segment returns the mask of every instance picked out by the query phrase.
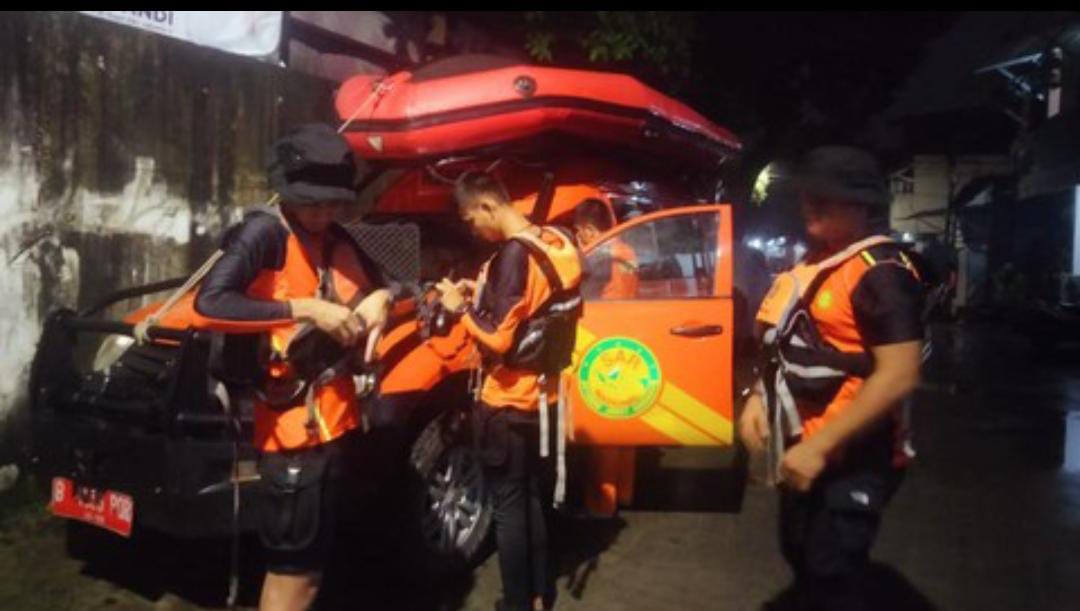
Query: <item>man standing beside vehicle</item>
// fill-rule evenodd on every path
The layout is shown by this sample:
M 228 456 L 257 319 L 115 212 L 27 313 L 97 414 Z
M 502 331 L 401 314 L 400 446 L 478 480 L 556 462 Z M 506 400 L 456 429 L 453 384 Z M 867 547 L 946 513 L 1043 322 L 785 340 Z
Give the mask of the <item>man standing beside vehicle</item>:
M 555 228 L 536 226 L 514 207 L 504 186 L 491 174 L 470 172 L 459 178 L 454 190 L 460 216 L 478 238 L 502 244 L 496 254 L 483 265 L 478 280 L 455 283 L 445 278 L 438 286 L 443 307 L 458 315 L 484 355 L 484 377 L 474 420 L 484 474 L 493 501 L 496 537 L 504 597 L 496 609 L 531 611 L 552 607 L 554 600 L 554 581 L 550 572 L 546 510 L 551 460 L 547 461 L 550 423 L 545 417 L 559 393 L 559 371 L 569 363 L 580 306 L 581 261 L 572 237 Z
M 608 517 L 615 514 L 619 505 L 629 505 L 633 498 L 635 474 L 635 447 L 621 447 L 589 446 L 587 450 L 588 469 L 583 481 L 585 506 L 590 515 Z M 637 296 L 638 280 L 638 263 L 636 254 L 630 246 L 616 237 L 601 247 L 602 251 L 589 257 L 582 285 L 582 294 L 587 299 L 633 299 Z M 609 207 L 600 199 L 590 198 L 579 203 L 574 212 L 574 233 L 580 248 L 587 248 L 614 225 L 615 219 Z
M 203 280 L 194 304 L 198 314 L 268 333 L 269 346 L 255 393 L 254 443 L 259 452 L 260 493 L 256 513 L 259 534 L 267 553 L 267 571 L 258 608 L 268 611 L 309 609 L 315 599 L 338 519 L 337 505 L 344 489 L 361 424 L 356 390 L 349 365 L 360 349 L 360 338 L 384 324 L 392 297 L 377 269 L 334 219 L 355 197 L 356 162 L 345 140 L 327 125 L 303 125 L 275 143 L 269 168 L 270 184 L 282 198 L 280 206 L 259 207 L 247 214 L 243 223 L 228 233 L 222 246 L 223 255 Z M 327 369 L 315 379 L 305 379 L 287 356 L 289 343 L 301 323 L 315 327 L 345 347 L 341 368 Z M 359 302 L 354 309 L 343 304 Z
M 798 600 L 804 609 L 839 611 L 866 608 L 861 589 L 883 509 L 894 494 L 912 457 L 905 404 L 919 381 L 924 331 L 921 317 L 923 296 L 915 267 L 897 244 L 880 234 L 875 220 L 886 212 L 890 197 L 876 160 L 864 151 L 845 147 L 822 147 L 807 154 L 796 182 L 812 250 L 805 261 L 778 277 L 758 312 L 769 362 L 739 421 L 739 436 L 752 451 L 771 450 L 773 474 L 782 483 L 780 537 L 784 556 L 794 570 Z

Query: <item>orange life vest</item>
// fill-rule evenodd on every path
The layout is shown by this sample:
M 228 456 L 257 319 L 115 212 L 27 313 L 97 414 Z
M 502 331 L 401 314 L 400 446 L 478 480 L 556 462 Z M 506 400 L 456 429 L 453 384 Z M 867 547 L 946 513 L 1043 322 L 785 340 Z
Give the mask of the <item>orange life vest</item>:
M 245 292 L 251 298 L 279 301 L 317 297 L 344 304 L 353 301 L 359 292 L 366 292 L 371 284 L 364 271 L 355 249 L 345 239 L 335 239 L 332 227 L 325 235 L 303 240 L 290 227 L 284 264 L 280 270 L 263 269 Z M 255 401 L 254 444 L 263 451 L 280 451 L 314 446 L 337 438 L 360 425 L 355 385 L 351 375 L 344 373 L 331 379 L 311 384 L 307 392 L 293 397 L 284 405 L 272 405 L 262 396 Z M 266 386 L 297 386 L 296 374 L 284 358 L 289 343 L 298 330 L 299 324 L 285 325 L 269 329 L 270 357 Z M 329 259 L 324 266 L 323 258 Z
M 524 410 L 538 409 L 539 397 L 544 394 L 553 398 L 557 395 L 558 376 L 544 376 L 541 371 L 516 365 L 513 360 L 505 357 L 519 352 L 531 342 L 537 340 L 528 323 L 552 311 L 580 309 L 580 295 L 577 291 L 582 279 L 582 264 L 580 254 L 571 237 L 555 227 L 543 227 L 540 236 L 524 231 L 512 237 L 529 248 L 528 275 L 522 300 L 514 309 L 518 323 L 514 326 L 507 326 L 490 333 L 473 324 L 468 315 L 464 319 L 466 327 L 490 353 L 496 353 L 495 362 L 487 372 L 480 395 L 481 400 L 490 405 L 512 407 Z M 491 260 L 482 267 L 477 283 L 477 295 L 484 290 Z M 555 338 L 545 337 L 544 341 Z
M 795 436 L 811 437 L 849 406 L 873 368 L 873 363 L 855 321 L 852 295 L 862 276 L 876 265 L 893 263 L 903 266 L 918 279 L 918 273 L 901 249 L 897 251 L 898 260 L 879 263 L 870 253 L 871 247 L 896 244 L 885 236 L 875 236 L 859 242 L 825 260 L 813 264 L 801 263 L 789 272 L 778 276 L 760 308 L 757 319 L 770 327 L 764 338 L 771 365 L 765 373 L 773 433 L 771 458 L 778 462 L 784 440 Z M 899 467 L 912 457 L 907 437 L 908 427 L 906 408 L 896 412 L 893 463 Z

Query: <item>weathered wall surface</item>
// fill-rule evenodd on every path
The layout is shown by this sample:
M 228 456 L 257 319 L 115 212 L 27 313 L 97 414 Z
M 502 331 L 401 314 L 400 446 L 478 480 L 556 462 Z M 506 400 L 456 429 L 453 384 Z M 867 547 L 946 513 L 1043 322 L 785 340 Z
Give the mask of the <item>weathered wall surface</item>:
M 114 289 L 186 274 L 210 253 L 222 228 L 240 217 L 242 206 L 265 200 L 264 155 L 276 135 L 294 124 L 317 120 L 333 122 L 330 83 L 258 62 L 69 13 L 24 13 L 0 15 L 0 346 L 0 461 L 18 453 L 17 423 L 25 405 L 27 373 L 43 319 L 53 307 L 84 307 Z

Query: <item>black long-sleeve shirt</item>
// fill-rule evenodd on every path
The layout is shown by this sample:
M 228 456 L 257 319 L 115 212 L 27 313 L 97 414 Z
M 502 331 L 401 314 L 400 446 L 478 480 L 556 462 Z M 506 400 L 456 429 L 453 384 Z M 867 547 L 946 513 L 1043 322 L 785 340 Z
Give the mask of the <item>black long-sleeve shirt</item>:
M 262 270 L 281 270 L 285 262 L 289 230 L 282 222 L 280 217 L 264 210 L 257 209 L 248 213 L 242 223 L 227 232 L 221 244 L 224 254 L 205 277 L 195 301 L 195 308 L 201 315 L 224 320 L 257 321 L 287 320 L 291 318 L 291 310 L 288 302 L 251 298 L 246 292 Z M 387 280 L 375 264 L 357 247 L 357 256 L 371 285 L 370 289 L 389 287 L 395 294 L 400 293 L 400 286 Z M 355 244 L 342 227 L 333 224 L 329 231 L 341 233 L 340 239 L 349 244 Z
M 205 277 L 195 301 L 195 308 L 202 315 L 220 319 L 254 321 L 278 320 L 292 318 L 289 303 L 251 298 L 245 292 L 263 269 L 280 270 L 284 265 L 289 231 L 276 216 L 259 211 L 248 213 L 242 224 L 231 229 L 225 236 L 222 243 L 224 254 Z

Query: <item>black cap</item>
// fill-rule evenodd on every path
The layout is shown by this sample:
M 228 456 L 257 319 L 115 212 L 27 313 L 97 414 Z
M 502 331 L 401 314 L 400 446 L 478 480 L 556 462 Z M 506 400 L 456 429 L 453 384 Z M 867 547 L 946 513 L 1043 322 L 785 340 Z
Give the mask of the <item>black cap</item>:
M 294 129 L 276 142 L 271 149 L 268 176 L 270 185 L 286 203 L 305 204 L 333 201 L 353 201 L 356 197 L 355 185 L 358 173 L 354 154 L 346 140 L 327 124 L 305 124 Z
M 869 153 L 858 148 L 841 146 L 826 146 L 814 149 L 805 155 L 796 172 L 795 187 L 798 192 L 850 203 L 859 203 L 874 207 L 887 207 L 892 199 L 885 178 L 876 159 Z

